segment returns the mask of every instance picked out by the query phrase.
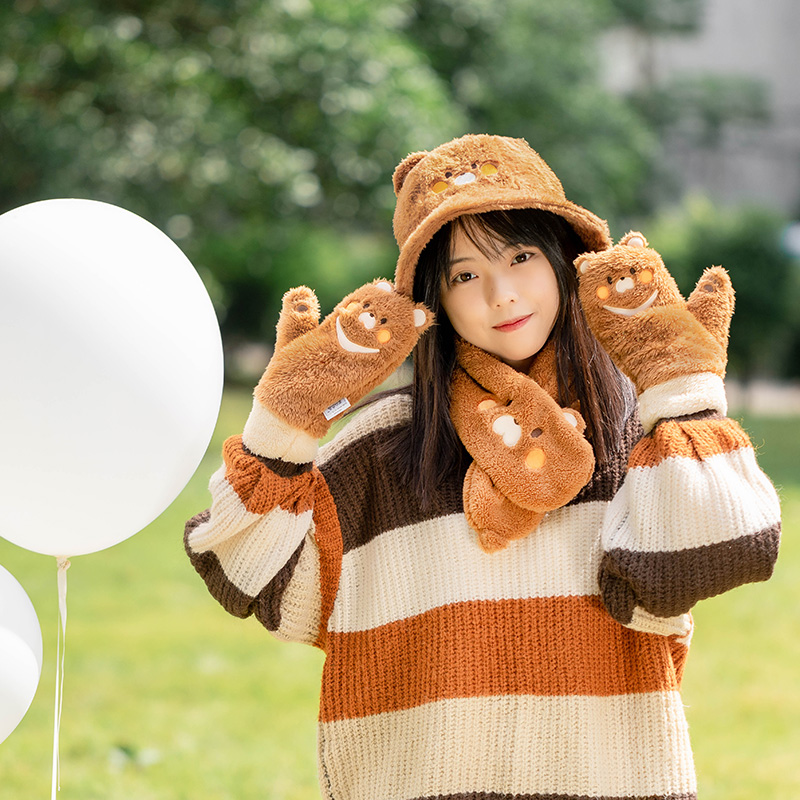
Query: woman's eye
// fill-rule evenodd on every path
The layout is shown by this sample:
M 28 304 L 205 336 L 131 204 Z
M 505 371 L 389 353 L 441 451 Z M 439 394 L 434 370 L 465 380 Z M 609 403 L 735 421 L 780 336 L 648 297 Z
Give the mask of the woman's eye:
M 468 272 L 461 272 L 453 277 L 451 280 L 451 284 L 464 283 L 476 277 L 474 273 Z
M 523 263 L 527 261 L 532 258 L 533 254 L 529 252 L 517 253 L 512 260 L 512 263 L 518 264 Z

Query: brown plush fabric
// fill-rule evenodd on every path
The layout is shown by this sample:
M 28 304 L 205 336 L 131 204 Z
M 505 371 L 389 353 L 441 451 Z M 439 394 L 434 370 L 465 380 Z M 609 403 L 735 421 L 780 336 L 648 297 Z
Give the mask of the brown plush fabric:
M 294 428 L 320 439 L 328 431 L 333 417 L 345 410 L 388 377 L 410 353 L 420 336 L 433 322 L 433 314 L 423 304 L 414 304 L 394 290 L 388 281 L 377 280 L 346 296 L 322 322 L 318 324 L 319 304 L 311 288 L 299 287 L 286 292 L 277 329 L 276 350 L 254 393 L 256 401 Z M 337 414 L 327 417 L 324 412 L 344 400 Z
M 532 208 L 550 211 L 565 218 L 580 236 L 587 250 L 603 250 L 611 245 L 607 224 L 589 211 L 567 200 L 561 183 L 542 158 L 521 139 L 481 134 L 464 136 L 442 145 L 429 152 L 415 152 L 401 162 L 395 170 L 393 181 L 397 200 L 394 218 L 394 231 L 400 250 L 395 279 L 397 291 L 411 297 L 417 260 L 428 241 L 441 226 L 458 216 L 496 210 Z
M 628 232 L 617 245 L 603 252 L 585 254 L 576 260 L 580 285 L 579 294 L 585 315 L 595 335 L 623 372 L 631 378 L 640 394 L 647 389 L 674 378 L 701 373 L 710 373 L 723 377 L 726 369 L 728 333 L 734 304 L 734 292 L 727 272 L 719 266 L 705 270 L 688 300 L 684 300 L 659 254 L 649 247 L 646 238 L 640 232 Z
M 472 528 L 478 532 L 481 545 L 488 553 L 504 548 L 511 540 L 522 538 L 533 531 L 547 512 L 563 506 L 575 497 L 591 478 L 594 467 L 593 449 L 583 435 L 586 423 L 575 409 L 561 409 L 551 394 L 555 393 L 553 344 L 549 344 L 538 354 L 529 375 L 541 375 L 550 393 L 528 375 L 520 373 L 479 348 L 459 339 L 457 346 L 458 366 L 454 374 L 450 412 L 457 433 L 474 460 L 464 480 L 463 495 L 465 513 Z

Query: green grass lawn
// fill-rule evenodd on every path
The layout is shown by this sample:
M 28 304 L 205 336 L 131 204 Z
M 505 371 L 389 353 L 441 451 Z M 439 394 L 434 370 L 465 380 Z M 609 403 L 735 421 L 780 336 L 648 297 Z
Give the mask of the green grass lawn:
M 307 800 L 317 798 L 315 722 L 322 655 L 310 647 L 277 643 L 252 620 L 238 621 L 222 611 L 206 592 L 182 551 L 182 521 L 208 504 L 207 479 L 219 463 L 219 445 L 226 434 L 240 431 L 249 409 L 249 393 L 227 392 L 211 453 L 181 496 L 157 521 L 135 537 L 105 551 L 75 558 L 69 571 L 69 609 L 62 731 L 62 800 L 224 800 Z M 800 465 L 800 420 L 751 419 L 745 424 L 759 448 L 762 464 L 781 490 L 784 512 L 784 547 L 773 581 L 743 588 L 700 604 L 695 613 L 697 628 L 686 675 L 684 697 L 688 710 L 703 800 L 792 800 L 800 796 L 800 638 L 797 634 L 796 610 L 800 605 Z M 50 790 L 57 606 L 55 558 L 32 554 L 0 539 L 0 562 L 23 584 L 39 614 L 45 645 L 45 662 L 39 690 L 30 711 L 15 732 L 0 747 L 0 795 L 6 800 L 46 798 Z

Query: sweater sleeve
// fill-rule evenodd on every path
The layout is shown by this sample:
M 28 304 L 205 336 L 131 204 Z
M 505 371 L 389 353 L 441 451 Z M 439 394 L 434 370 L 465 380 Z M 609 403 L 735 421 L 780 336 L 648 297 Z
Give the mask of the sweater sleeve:
M 264 456 L 257 451 L 264 450 L 246 429 L 245 436 L 230 437 L 223 445 L 223 464 L 210 480 L 211 508 L 187 521 L 183 540 L 188 556 L 212 594 L 229 613 L 239 617 L 254 615 L 267 629 L 280 639 L 322 645 L 325 625 L 335 594 L 341 560 L 341 537 L 335 505 L 322 475 L 312 461 L 303 463 Z
M 688 612 L 696 602 L 746 583 L 766 580 L 771 576 L 777 556 L 780 536 L 780 507 L 776 490 L 757 464 L 749 438 L 736 421 L 727 418 L 721 379 L 712 396 L 694 389 L 662 393 L 661 397 L 638 398 L 645 433 L 631 450 L 624 479 L 608 507 L 601 534 L 602 555 L 599 573 L 600 594 L 608 611 L 620 623 L 643 630 L 666 633 L 689 631 Z

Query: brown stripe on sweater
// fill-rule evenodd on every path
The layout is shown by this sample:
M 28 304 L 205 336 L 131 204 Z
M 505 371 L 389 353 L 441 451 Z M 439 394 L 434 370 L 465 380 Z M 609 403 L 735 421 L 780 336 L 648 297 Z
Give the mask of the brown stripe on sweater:
M 667 637 L 633 631 L 614 622 L 596 597 L 551 597 L 520 600 L 474 601 L 446 605 L 420 615 L 369 630 L 350 633 L 328 632 L 319 721 L 323 722 L 360 717 L 411 708 L 438 700 L 482 696 L 525 695 L 560 696 L 607 696 L 678 689 L 677 678 Z
M 394 427 L 381 429 L 361 437 L 322 464 L 320 470 L 328 484 L 338 511 L 345 552 L 365 544 L 385 531 L 464 511 L 461 490 L 463 477 L 441 486 L 435 495 L 430 507 L 423 509 L 416 494 L 379 455 L 384 444 L 397 431 Z
M 416 800 L 612 800 L 595 795 L 549 794 L 514 794 L 490 792 L 470 792 L 442 795 L 431 795 L 414 799 Z M 643 795 L 614 796 L 613 800 L 698 800 L 695 792 L 675 794 L 659 795 L 656 799 L 653 795 L 641 796 Z
M 277 630 L 280 624 L 280 604 L 289 582 L 293 574 L 304 545 L 303 540 L 289 560 L 256 597 L 246 594 L 228 579 L 216 554 L 212 551 L 197 553 L 189 547 L 188 539 L 193 530 L 210 519 L 210 510 L 207 510 L 189 520 L 185 525 L 184 542 L 185 548 L 192 564 L 206 584 L 211 595 L 231 614 L 240 618 L 246 618 L 255 612 L 257 619 L 270 631 Z
M 720 419 L 725 419 L 726 417 L 718 411 L 714 409 L 706 409 L 690 414 L 666 418 L 662 418 L 656 423 L 656 427 L 664 422 L 675 421 L 679 422 L 690 421 Z
M 742 584 L 767 580 L 771 576 L 778 551 L 780 535 L 780 522 L 764 530 L 728 541 L 670 552 L 642 552 L 616 548 L 605 553 L 601 562 L 599 579 L 602 599 L 612 617 L 623 624 L 631 622 L 634 606 L 638 605 L 657 616 L 670 617 L 685 613 L 699 601 L 722 593 Z
M 397 427 L 378 429 L 360 438 L 319 466 L 334 496 L 339 513 L 345 552 L 368 543 L 372 539 L 384 532 L 408 525 L 414 525 L 435 518 L 463 512 L 463 473 L 439 486 L 429 507 L 422 508 L 416 493 L 379 456 L 388 439 L 396 434 Z M 641 436 L 642 429 L 636 413 L 628 419 L 616 459 L 607 464 L 596 467 L 593 477 L 569 505 L 600 500 L 610 500 L 618 489 L 625 475 L 627 459 L 633 445 Z
M 210 593 L 223 607 L 229 613 L 240 618 L 245 618 L 252 613 L 252 605 L 254 598 L 244 593 L 228 579 L 214 551 L 207 551 L 203 553 L 196 553 L 189 546 L 185 537 L 185 548 L 193 566 L 204 581 Z
M 185 524 L 184 538 L 186 540 L 191 533 L 198 527 L 206 522 L 210 519 L 211 513 L 210 509 L 207 509 L 190 518 Z
M 268 631 L 276 631 L 281 625 L 281 604 L 284 594 L 293 575 L 306 541 L 302 540 L 297 548 L 288 561 L 278 572 L 259 594 L 253 607 L 256 617 Z
M 311 471 L 314 466 L 314 462 L 309 462 L 298 464 L 277 459 L 265 457 L 253 452 L 242 443 L 242 450 L 248 455 L 257 459 L 272 472 L 281 477 L 290 478 Z
M 319 474 L 316 469 L 301 473 L 293 477 L 284 477 L 277 474 L 259 457 L 252 454 L 242 445 L 242 436 L 230 436 L 223 445 L 223 457 L 226 467 L 226 478 L 239 497 L 247 511 L 257 514 L 266 514 L 277 506 L 295 513 L 300 514 L 312 507 L 314 493 L 313 489 Z
M 725 454 L 739 449 L 751 447 L 750 439 L 735 420 L 724 418 L 709 419 L 711 418 L 695 419 L 684 418 L 663 421 L 637 444 L 630 455 L 629 467 L 655 467 L 665 459 L 677 457 L 703 461 L 713 456 Z

